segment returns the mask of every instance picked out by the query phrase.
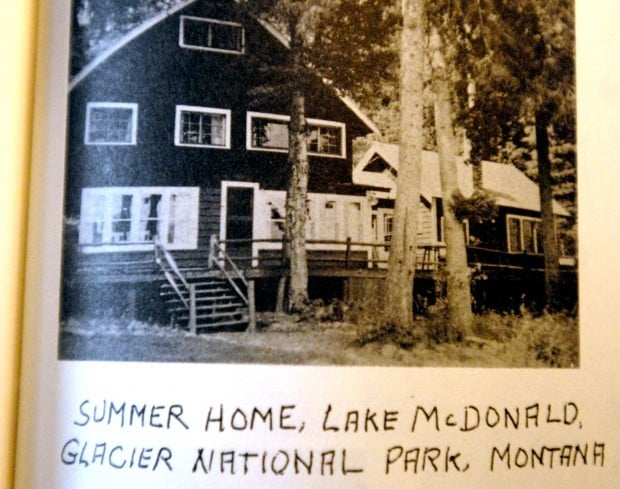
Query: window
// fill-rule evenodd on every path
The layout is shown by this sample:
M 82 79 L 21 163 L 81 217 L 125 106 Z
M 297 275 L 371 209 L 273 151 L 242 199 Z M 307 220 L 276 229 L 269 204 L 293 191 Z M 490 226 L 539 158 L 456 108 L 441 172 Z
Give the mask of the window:
M 540 228 L 540 221 L 539 219 L 508 215 L 507 220 L 508 246 L 508 251 L 515 253 L 521 252 L 530 253 L 543 253 L 542 242 L 542 236 Z
M 435 211 L 435 225 L 436 241 L 441 243 L 445 242 L 444 229 L 444 225 L 443 204 L 442 200 L 437 198 L 433 198 L 434 205 Z M 466 218 L 461 221 L 463 230 L 464 238 L 466 246 L 474 245 L 470 241 L 471 238 L 470 233 L 469 220 Z
M 256 118 L 252 120 L 251 133 L 251 148 L 272 149 L 287 149 L 289 144 L 288 139 L 288 120 L 277 120 L 262 118 Z
M 94 145 L 136 145 L 137 121 L 137 104 L 133 103 L 95 102 L 91 102 L 87 104 L 85 136 L 85 144 Z
M 393 215 L 389 214 L 384 214 L 383 227 L 383 241 L 386 243 L 385 250 L 389 252 L 389 244 L 391 244 L 393 229 Z
M 176 107 L 175 138 L 175 145 L 180 146 L 184 146 L 210 148 L 222 148 L 226 149 L 230 148 L 230 110 L 207 108 L 181 105 Z
M 289 116 L 249 112 L 247 120 L 247 149 L 254 150 L 288 152 L 289 140 Z M 341 123 L 314 119 L 307 119 L 308 145 L 308 154 L 315 156 L 327 156 L 344 158 L 346 154 L 345 139 L 345 125 Z
M 180 25 L 180 30 L 179 45 L 185 48 L 235 54 L 243 54 L 245 49 L 244 42 L 244 30 L 242 26 L 237 23 L 206 18 L 181 16 Z
M 270 239 L 282 239 L 285 234 L 285 195 L 279 196 L 274 195 L 267 203 L 269 208 L 270 222 Z
M 309 124 L 309 128 L 308 149 L 309 153 L 338 156 L 341 154 L 342 144 L 341 136 L 342 134 L 341 128 L 330 126 L 322 126 Z
M 85 252 L 129 251 L 150 249 L 156 237 L 170 249 L 194 249 L 197 245 L 198 211 L 198 188 L 184 187 L 109 187 L 105 188 L 83 188 L 79 237 L 79 242 Z

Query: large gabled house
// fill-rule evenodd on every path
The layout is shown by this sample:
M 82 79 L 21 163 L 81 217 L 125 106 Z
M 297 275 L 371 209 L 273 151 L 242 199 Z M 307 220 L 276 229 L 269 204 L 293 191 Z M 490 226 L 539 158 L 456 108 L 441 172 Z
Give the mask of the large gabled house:
M 214 239 L 219 242 L 218 257 L 225 251 L 241 260 L 239 269 L 257 264 L 257 257 L 282 249 L 285 192 L 289 173 L 287 158 L 290 96 L 286 67 L 289 55 L 285 40 L 273 27 L 249 14 L 243 7 L 233 0 L 198 0 L 184 2 L 131 32 L 71 78 L 68 97 L 70 119 L 67 148 L 66 211 L 69 221 L 78 223 L 72 235 L 67 232 L 66 249 L 74 248 L 65 261 L 65 274 L 72 282 L 145 283 L 164 277 L 153 265 L 153 249 L 156 242 L 179 268 L 190 269 L 195 276 L 215 265 L 208 261 Z M 370 206 L 363 189 L 352 185 L 352 140 L 378 130 L 349 98 L 341 96 L 321 78 L 308 71 L 306 102 L 308 145 L 310 167 L 308 238 L 315 253 L 329 253 L 339 249 L 335 241 L 370 241 Z
M 71 81 L 69 100 L 71 126 L 69 134 L 67 215 L 80 215 L 79 245 L 86 254 L 143 250 L 157 233 L 170 249 L 199 249 L 211 233 L 224 238 L 258 237 L 254 232 L 265 227 L 254 211 L 260 208 L 261 190 L 283 190 L 287 184 L 288 115 L 290 100 L 284 80 L 278 79 L 277 67 L 286 63 L 287 49 L 264 25 L 243 11 L 235 2 L 198 0 L 177 8 L 127 36 L 122 42 L 89 65 Z M 377 128 L 355 107 L 316 78 L 314 90 L 306 95 L 310 162 L 310 193 L 351 194 L 351 141 Z M 316 221 L 323 218 L 324 209 L 340 211 L 337 206 L 317 209 Z M 215 205 L 207 211 L 207 202 Z
M 63 314 L 130 306 L 130 313 L 148 317 L 165 302 L 172 321 L 189 324 L 192 331 L 202 325 L 220 327 L 252 323 L 254 287 L 270 291 L 286 271 L 283 250 L 284 206 L 289 173 L 287 158 L 290 96 L 287 74 L 288 53 L 287 40 L 269 24 L 251 15 L 235 0 L 187 0 L 132 31 L 82 69 L 70 80 L 65 210 L 68 224 L 65 241 Z M 306 236 L 311 273 L 321 294 L 332 287 L 335 295 L 356 290 L 355 280 L 382 278 L 389 248 L 397 157 L 394 146 L 377 143 L 359 162 L 353 162 L 353 139 L 379 130 L 350 99 L 342 96 L 322 79 L 309 71 L 305 80 L 307 128 L 310 171 Z M 496 240 L 496 250 L 515 256 L 527 253 L 540 257 L 536 228 L 538 192 L 534 184 L 517 170 L 485 162 L 483 171 L 485 186 L 496 194 L 503 213 L 492 227 L 479 230 L 470 222 L 470 237 Z M 420 271 L 428 281 L 439 265 L 442 242 L 438 175 L 428 152 L 424 159 L 420 221 Z

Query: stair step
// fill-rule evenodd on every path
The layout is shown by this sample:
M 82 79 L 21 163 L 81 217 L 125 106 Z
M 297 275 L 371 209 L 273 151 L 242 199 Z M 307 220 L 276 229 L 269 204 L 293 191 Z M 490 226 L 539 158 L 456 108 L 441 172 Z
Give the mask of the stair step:
M 190 285 L 194 285 L 195 290 L 208 290 L 216 288 L 227 288 L 228 286 L 227 282 L 223 281 L 219 281 L 215 282 L 199 282 L 195 283 L 193 282 L 189 282 Z M 168 292 L 170 291 L 174 292 L 174 289 L 171 284 L 165 283 L 160 286 L 160 292 Z M 180 283 L 176 285 L 181 289 L 185 289 L 184 285 Z
M 229 281 L 225 277 L 209 276 L 209 277 L 189 279 L 186 281 L 194 288 L 196 301 L 196 330 L 204 330 L 239 326 L 244 328 L 249 322 L 249 311 L 248 306 L 238 295 Z M 175 290 L 175 286 L 166 281 L 160 285 L 159 294 L 174 322 L 186 328 L 189 320 L 189 312 L 184 303 L 188 301 L 190 294 L 183 283 L 175 279 L 174 283 L 179 290 L 180 294 Z
M 218 288 L 216 289 L 200 290 L 196 290 L 196 296 L 202 296 L 228 292 L 228 293 L 232 290 L 228 288 Z M 169 290 L 171 291 L 160 292 L 160 297 L 173 296 L 178 296 L 175 290 Z M 185 297 L 189 297 L 189 291 L 181 290 L 181 294 Z
M 234 320 L 228 321 L 223 321 L 215 323 L 201 324 L 197 324 L 196 330 L 203 329 L 212 329 L 231 326 L 248 326 L 249 318 L 245 318 L 238 321 Z
M 233 302 L 235 303 L 221 304 L 197 304 L 196 311 L 213 310 L 221 310 L 234 308 L 236 309 L 243 308 L 247 308 L 246 304 L 239 302 Z M 177 307 L 172 307 L 167 310 L 171 313 L 180 312 L 187 312 L 187 308 L 183 306 Z
M 230 320 L 241 321 L 244 317 L 246 321 L 248 316 L 247 311 L 228 311 L 228 312 L 209 314 L 196 314 L 196 321 L 199 323 L 203 323 L 203 320 L 214 322 L 218 322 L 217 319 L 219 318 L 223 319 L 230 318 Z M 186 314 L 182 314 L 175 317 L 176 321 L 188 321 L 190 316 Z
M 229 294 L 227 295 L 215 295 L 211 296 L 197 295 L 195 300 L 198 302 L 216 302 L 230 300 L 237 300 L 240 298 L 236 295 Z M 165 300 L 166 304 L 180 303 L 183 301 L 177 296 L 173 296 Z M 187 297 L 184 298 L 187 299 Z

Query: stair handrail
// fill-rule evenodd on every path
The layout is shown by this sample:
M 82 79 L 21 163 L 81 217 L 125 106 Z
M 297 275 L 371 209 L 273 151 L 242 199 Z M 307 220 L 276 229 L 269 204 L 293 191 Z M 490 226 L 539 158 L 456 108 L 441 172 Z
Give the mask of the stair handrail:
M 237 266 L 225 251 L 218 239 L 217 235 L 213 234 L 210 239 L 208 262 L 208 267 L 213 269 L 213 265 L 216 265 L 233 288 L 246 305 L 248 305 L 249 301 L 246 295 L 241 290 L 225 266 L 227 262 L 231 267 L 237 279 L 238 279 L 243 283 L 247 291 L 248 283 L 242 273 Z M 225 259 L 223 264 L 221 258 Z
M 179 288 L 177 280 L 183 285 L 188 292 L 190 292 L 190 285 L 181 272 L 172 255 L 165 247 L 158 237 L 156 236 L 154 240 L 154 245 L 155 261 L 159 266 L 165 277 L 184 305 L 191 312 L 190 302 L 188 302 Z

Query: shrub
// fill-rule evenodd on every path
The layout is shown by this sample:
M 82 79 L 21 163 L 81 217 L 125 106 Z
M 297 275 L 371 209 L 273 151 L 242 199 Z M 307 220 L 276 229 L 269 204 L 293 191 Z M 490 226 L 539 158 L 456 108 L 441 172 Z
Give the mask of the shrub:
M 389 343 L 397 345 L 402 348 L 411 348 L 424 340 L 424 335 L 419 328 L 413 327 L 405 327 L 399 326 L 392 322 L 375 321 L 374 323 L 358 323 L 358 332 L 357 343 L 361 345 L 374 342 L 385 344 Z
M 477 190 L 469 197 L 465 197 L 459 192 L 452 195 L 452 202 L 451 206 L 454 213 L 459 221 L 467 219 L 473 222 L 487 222 L 496 219 L 498 214 L 498 207 L 493 196 L 486 191 L 482 190 Z
M 363 301 L 357 301 L 344 307 L 344 319 L 349 322 L 357 326 L 357 337 L 355 342 L 359 345 L 363 345 L 375 342 L 385 344 L 390 343 L 403 348 L 410 348 L 424 340 L 424 334 L 419 328 L 413 327 L 402 327 L 390 322 L 384 321 L 382 316 L 383 306 L 381 300 L 377 297 L 370 297 Z
M 530 366 L 543 364 L 549 367 L 569 368 L 577 366 L 579 362 L 579 337 L 577 321 L 575 317 L 563 314 L 552 314 L 546 313 L 535 317 L 528 313 L 519 316 L 511 314 L 488 313 L 477 317 L 474 332 L 478 336 L 504 344 L 512 356 L 515 363 L 520 366 Z
M 550 314 L 546 313 L 536 318 L 525 315 L 520 322 L 517 333 L 513 341 L 528 349 L 537 361 L 541 362 L 550 367 L 568 368 L 579 366 L 579 332 L 576 318 L 563 314 Z
M 516 336 L 517 325 L 523 318 L 514 314 L 503 314 L 495 312 L 487 312 L 481 315 L 475 317 L 473 331 L 475 335 L 485 339 L 500 342 L 506 342 L 511 340 Z

